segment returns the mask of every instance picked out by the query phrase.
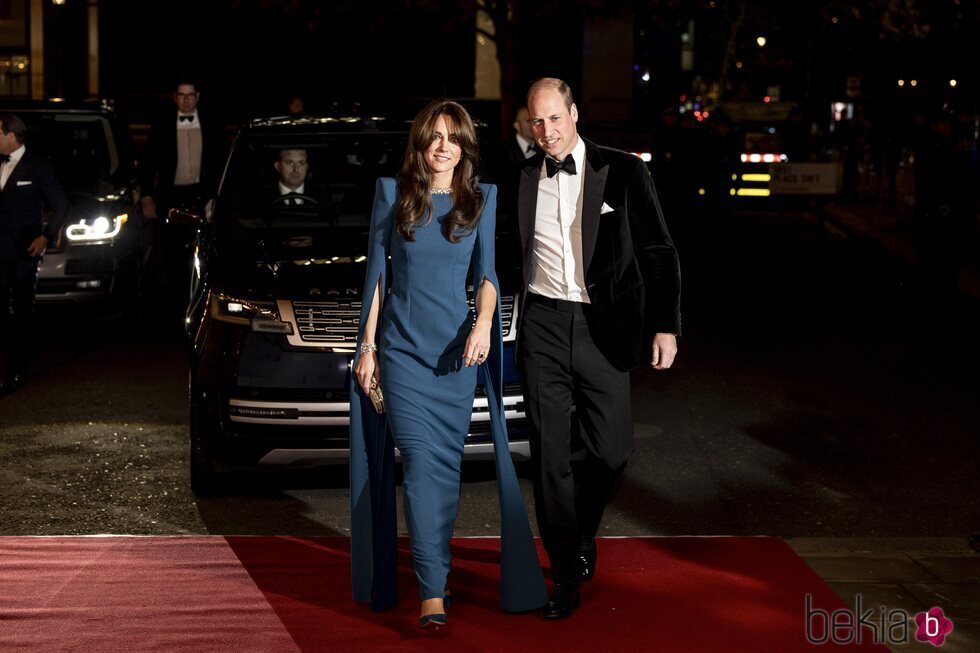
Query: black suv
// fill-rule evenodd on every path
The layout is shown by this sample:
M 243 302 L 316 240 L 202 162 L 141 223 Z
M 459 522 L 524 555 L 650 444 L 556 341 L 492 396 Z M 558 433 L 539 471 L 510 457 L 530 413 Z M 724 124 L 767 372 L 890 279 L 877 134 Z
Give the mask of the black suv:
M 3 101 L 0 110 L 17 114 L 29 128 L 25 147 L 52 161 L 59 181 L 71 200 L 71 209 L 62 232 L 48 247 L 38 268 L 37 303 L 83 303 L 112 297 L 129 298 L 138 288 L 140 281 L 142 242 L 141 214 L 135 208 L 136 180 L 129 133 L 124 123 L 106 102 L 83 103 Z
M 202 495 L 218 488 L 222 472 L 267 466 L 301 467 L 348 462 L 348 440 L 350 364 L 356 343 L 374 187 L 377 177 L 395 175 L 407 144 L 409 123 L 379 118 L 349 118 L 260 119 L 244 125 L 234 141 L 218 193 L 202 222 L 194 253 L 191 300 L 186 319 L 190 344 L 190 429 L 192 490 Z M 498 247 L 498 274 L 502 285 L 505 403 L 512 453 L 518 461 L 529 457 L 519 379 L 513 365 L 517 301 L 507 288 L 518 288 L 519 273 L 503 245 Z M 301 204 L 286 201 L 270 190 L 278 185 L 274 163 L 282 150 L 304 149 L 310 165 L 305 187 L 319 189 L 304 195 Z M 478 386 L 465 453 L 469 459 L 493 456 L 487 405 L 481 381 Z

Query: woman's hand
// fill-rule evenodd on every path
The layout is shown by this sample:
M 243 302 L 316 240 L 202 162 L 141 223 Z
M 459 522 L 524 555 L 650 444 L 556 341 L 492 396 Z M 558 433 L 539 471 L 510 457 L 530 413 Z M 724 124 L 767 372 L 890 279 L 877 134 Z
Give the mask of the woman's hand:
M 354 369 L 354 374 L 358 383 L 365 395 L 369 394 L 373 377 L 378 379 L 379 384 L 380 382 L 379 369 L 377 363 L 377 352 L 368 352 L 361 354 Z
M 475 324 L 468 337 L 464 348 L 463 357 L 464 365 L 467 367 L 481 364 L 485 362 L 489 353 L 490 343 L 490 329 L 491 325 L 489 321 L 482 321 L 478 319 Z

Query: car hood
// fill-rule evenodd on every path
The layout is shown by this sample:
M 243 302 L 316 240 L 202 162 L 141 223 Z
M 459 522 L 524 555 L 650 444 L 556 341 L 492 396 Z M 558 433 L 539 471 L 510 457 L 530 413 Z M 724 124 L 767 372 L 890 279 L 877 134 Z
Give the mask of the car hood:
M 275 243 L 258 241 L 250 243 L 229 243 L 226 247 L 214 249 L 208 268 L 208 283 L 213 290 L 241 298 L 255 300 L 296 299 L 321 299 L 333 297 L 359 298 L 363 287 L 366 262 L 366 234 L 362 238 L 363 242 L 358 245 L 345 239 L 335 240 L 331 246 L 324 246 L 311 237 L 294 235 Z

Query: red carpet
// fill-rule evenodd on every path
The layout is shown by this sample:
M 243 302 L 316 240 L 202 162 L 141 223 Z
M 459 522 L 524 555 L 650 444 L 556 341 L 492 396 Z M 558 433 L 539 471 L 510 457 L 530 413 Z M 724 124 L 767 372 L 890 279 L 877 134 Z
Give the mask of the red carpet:
M 403 541 L 400 608 L 380 615 L 349 599 L 348 539 L 272 537 L 0 537 L 0 651 L 263 651 L 381 651 L 552 652 L 556 651 L 695 652 L 886 651 L 880 647 L 808 646 L 805 637 L 804 596 L 811 594 L 813 605 L 830 611 L 845 606 L 782 540 L 771 538 L 621 538 L 600 540 L 597 578 L 585 588 L 582 608 L 570 620 L 548 624 L 535 614 L 507 615 L 497 609 L 498 540 L 490 538 L 454 540 L 454 569 L 449 581 L 456 597 L 447 627 L 431 633 L 415 629 L 416 587 Z

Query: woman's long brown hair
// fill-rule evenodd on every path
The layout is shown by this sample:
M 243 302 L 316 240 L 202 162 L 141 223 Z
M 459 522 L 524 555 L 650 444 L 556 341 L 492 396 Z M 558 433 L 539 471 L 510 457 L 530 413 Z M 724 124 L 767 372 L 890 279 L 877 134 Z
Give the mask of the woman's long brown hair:
M 408 146 L 398 178 L 398 197 L 395 216 L 395 228 L 407 241 L 414 241 L 414 226 L 427 224 L 432 214 L 431 187 L 431 171 L 425 159 L 425 153 L 432 143 L 436 123 L 440 115 L 445 116 L 450 130 L 449 137 L 454 137 L 461 150 L 460 159 L 455 168 L 451 184 L 453 206 L 442 224 L 443 236 L 453 244 L 475 228 L 479 220 L 483 200 L 478 177 L 479 161 L 478 141 L 473 123 L 467 111 L 458 103 L 447 100 L 438 100 L 430 103 L 419 112 L 411 126 Z

